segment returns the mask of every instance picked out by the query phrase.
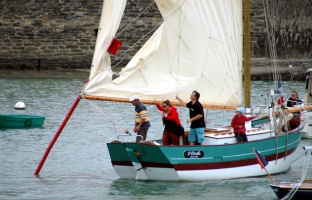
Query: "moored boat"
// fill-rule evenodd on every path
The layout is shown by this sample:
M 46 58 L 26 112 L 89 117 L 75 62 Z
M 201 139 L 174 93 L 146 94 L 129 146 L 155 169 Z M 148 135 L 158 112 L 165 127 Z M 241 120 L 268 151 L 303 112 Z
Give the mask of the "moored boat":
M 303 181 L 301 184 L 298 182 L 300 181 L 294 182 L 280 182 L 272 184 L 270 184 L 271 187 L 274 192 L 279 199 L 281 199 L 291 192 L 295 187 L 300 184 L 300 185 L 296 191 L 293 197 L 288 199 L 297 200 L 302 200 L 307 199 L 307 200 L 312 198 L 312 179 L 308 180 Z
M 43 125 L 44 123 L 45 117 L 43 116 L 32 115 L 10 114 L 0 114 L 0 128 L 11 129 L 31 128 L 39 127 Z
M 303 164 L 305 164 L 303 172 L 302 179 L 304 180 L 300 180 L 293 182 L 288 182 L 282 181 L 284 182 L 278 182 L 270 184 L 270 188 L 271 187 L 273 191 L 279 199 L 288 200 L 297 200 L 312 199 L 312 179 L 305 179 L 305 177 L 306 173 L 309 167 L 309 157 L 306 162 Z M 311 157 L 312 146 L 305 146 L 303 147 L 306 151 L 305 155 Z

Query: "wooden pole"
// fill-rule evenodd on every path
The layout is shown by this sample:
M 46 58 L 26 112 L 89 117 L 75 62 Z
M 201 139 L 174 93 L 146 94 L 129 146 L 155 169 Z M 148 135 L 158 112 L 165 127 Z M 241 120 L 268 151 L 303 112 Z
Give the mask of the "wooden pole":
M 70 110 L 69 111 L 66 116 L 59 128 L 54 137 L 50 143 L 43 156 L 34 174 L 34 175 L 38 175 L 49 153 L 57 139 L 65 126 L 70 117 L 78 104 L 80 100 L 80 96 L 78 95 Z
M 251 103 L 250 102 L 250 82 L 251 78 L 250 71 L 250 0 L 244 0 L 244 39 L 243 37 L 244 45 L 244 49 L 243 53 L 244 61 L 243 60 L 244 66 L 244 104 L 246 108 L 250 108 Z
M 81 96 L 85 99 L 96 100 L 108 101 L 121 102 L 131 103 L 129 100 L 129 98 L 118 98 L 112 97 L 98 96 L 94 96 L 85 95 Z M 233 106 L 229 105 L 230 106 L 222 105 L 210 105 L 202 103 L 203 108 L 211 109 L 224 110 L 236 110 L 237 106 Z M 145 104 L 149 104 L 154 105 L 154 100 L 149 100 L 141 99 L 139 100 Z M 173 102 L 172 100 L 171 105 L 176 106 L 181 106 L 183 105 L 178 102 Z
M 258 162 L 261 162 L 260 160 L 262 160 L 259 157 L 256 152 L 256 153 L 254 148 L 251 149 L 252 149 L 258 161 Z M 263 168 L 266 172 L 269 177 L 272 183 L 274 183 L 274 182 L 272 178 L 266 169 L 264 165 Z M 259 164 L 260 164 L 260 163 Z
M 268 172 L 267 171 L 265 167 L 264 168 L 265 170 L 270 179 L 273 184 L 274 182 L 272 178 Z

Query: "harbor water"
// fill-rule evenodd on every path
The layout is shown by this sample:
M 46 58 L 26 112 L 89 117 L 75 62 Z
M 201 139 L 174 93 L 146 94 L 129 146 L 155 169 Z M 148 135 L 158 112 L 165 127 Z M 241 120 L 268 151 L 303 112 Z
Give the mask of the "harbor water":
M 271 182 L 268 176 L 225 180 L 219 180 L 196 182 L 141 181 L 122 179 L 116 174 L 111 164 L 106 144 L 116 139 L 118 134 L 122 134 L 124 129 L 132 130 L 134 121 L 134 107 L 129 103 L 123 103 L 81 100 L 53 147 L 38 176 L 33 175 L 44 153 L 72 105 L 88 76 L 87 72 L 44 71 L 20 72 L 9 71 L 0 73 L 0 94 L 1 114 L 21 114 L 42 115 L 46 117 L 43 127 L 28 129 L 6 129 L 0 130 L 0 199 L 32 200 L 51 199 L 75 199 L 79 200 L 90 199 L 116 200 L 125 199 L 155 200 L 162 199 L 185 199 L 250 200 L 254 199 L 271 200 L 277 199 L 275 195 L 269 186 Z M 290 170 L 285 173 L 272 175 L 273 181 L 293 181 L 301 178 L 304 156 L 300 157 L 304 152 L 302 148 L 303 145 L 312 145 L 312 140 L 303 140 L 295 153 L 297 159 L 292 164 Z M 251 100 L 253 106 L 259 104 L 265 97 L 272 85 L 271 81 L 252 81 Z M 162 128 L 161 115 L 154 105 L 147 105 L 151 118 L 151 127 L 148 133 L 148 139 L 161 138 Z M 235 111 L 214 113 L 208 111 L 208 122 L 214 125 L 229 125 L 228 121 L 213 121 L 226 115 L 231 119 Z M 283 82 L 284 93 L 289 95 L 290 89 L 296 89 L 302 99 L 305 91 L 305 82 Z M 186 122 L 188 115 L 188 109 L 179 107 L 178 111 L 184 127 L 188 130 Z M 26 104 L 26 110 L 17 110 L 13 107 L 19 100 Z M 312 178 L 311 163 L 306 177 Z

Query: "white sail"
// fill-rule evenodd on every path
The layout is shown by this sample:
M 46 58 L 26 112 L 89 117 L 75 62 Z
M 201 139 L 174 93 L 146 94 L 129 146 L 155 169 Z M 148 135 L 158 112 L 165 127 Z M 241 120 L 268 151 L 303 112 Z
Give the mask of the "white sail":
M 188 101 L 192 91 L 196 90 L 201 94 L 200 101 L 203 105 L 214 105 L 237 106 L 241 105 L 242 97 L 242 0 L 224 0 L 220 1 L 210 0 L 156 0 L 157 5 L 163 18 L 164 22 L 121 72 L 119 77 L 114 80 L 107 82 L 109 74 L 105 70 L 97 69 L 95 61 L 91 70 L 90 81 L 83 92 L 84 95 L 108 98 L 114 98 L 127 99 L 133 95 L 138 95 L 142 100 L 151 101 L 154 99 L 161 100 L 168 99 L 173 102 L 178 102 L 175 98 L 178 94 L 183 100 Z M 95 53 L 100 46 L 97 43 Z M 122 15 L 119 13 L 111 13 L 119 16 Z M 98 55 L 95 54 L 93 61 Z
M 112 78 L 111 64 L 110 57 L 109 53 L 107 51 L 118 29 L 124 10 L 127 0 L 104 0 L 103 3 L 100 22 L 97 35 L 97 39 L 92 61 L 91 70 L 89 77 L 90 85 L 100 83 L 110 82 Z

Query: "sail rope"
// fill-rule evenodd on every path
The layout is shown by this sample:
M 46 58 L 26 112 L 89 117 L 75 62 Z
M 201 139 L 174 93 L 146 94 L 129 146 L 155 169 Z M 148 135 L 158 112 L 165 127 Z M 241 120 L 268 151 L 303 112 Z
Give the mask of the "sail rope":
M 181 4 L 182 5 L 178 8 L 167 17 L 164 21 L 176 12 L 179 12 L 179 36 L 177 46 L 177 68 L 176 75 L 177 73 L 176 82 L 176 96 L 179 92 L 179 89 L 178 91 L 179 85 L 179 77 L 180 61 L 180 42 L 182 41 L 183 44 L 185 45 L 183 41 L 181 35 L 181 31 L 183 28 L 184 22 L 185 21 L 180 18 L 182 18 L 181 14 L 182 12 L 181 10 L 183 6 L 186 2 L 186 0 Z M 171 65 L 171 68 L 174 64 L 174 60 Z M 186 7 L 187 9 L 187 6 Z
M 136 42 L 126 50 L 125 50 L 121 56 L 115 58 L 115 60 L 119 60 L 120 58 L 120 61 L 116 64 L 115 64 L 110 68 L 113 68 L 119 66 L 119 65 L 125 58 L 127 54 L 130 50 L 134 49 L 135 46 L 139 43 L 145 38 L 151 34 L 151 33 L 155 31 L 155 29 L 159 28 L 159 26 L 163 23 L 160 23 L 157 25 L 147 33 L 144 35 Z
M 124 132 L 128 133 L 127 129 L 124 128 L 113 119 L 114 118 L 109 117 L 109 115 L 104 112 L 95 102 L 94 104 L 94 101 L 84 98 L 82 94 L 81 97 L 82 98 L 88 102 L 93 108 L 95 108 L 96 111 L 106 119 L 108 119 L 108 121 L 110 121 L 113 125 L 114 130 L 116 135 L 117 135 L 118 131 L 117 128 L 121 129 L 123 133 Z
M 111 67 L 112 68 L 119 66 L 119 65 L 125 58 L 127 54 L 130 50 L 134 49 L 134 48 L 137 44 L 141 42 L 141 40 L 145 38 L 149 35 L 162 24 L 162 22 L 157 25 L 151 30 L 146 34 L 144 35 L 136 42 L 126 50 L 125 50 L 121 56 L 115 57 L 114 61 L 115 60 L 119 60 L 119 62 Z M 128 25 L 119 32 L 118 33 L 116 36 L 117 39 L 119 35 L 127 29 L 144 13 L 154 4 L 155 4 L 155 1 L 154 1 L 151 3 L 129 23 L 128 24 Z
M 284 11 L 286 10 L 280 10 L 277 8 L 281 8 L 283 5 L 280 4 L 286 4 L 286 3 L 282 1 L 272 0 L 266 0 L 267 8 L 269 14 L 268 19 L 270 20 L 271 24 L 270 28 L 271 34 L 270 33 L 270 38 L 274 39 L 274 45 L 278 43 L 280 43 L 286 58 L 287 63 L 290 76 L 291 87 L 293 90 L 295 86 L 294 81 L 297 81 L 293 78 L 298 75 L 298 70 L 297 72 L 293 70 L 293 66 L 291 65 L 289 55 L 287 49 L 287 42 L 288 44 L 287 37 L 287 32 L 284 31 L 285 27 L 281 27 L 284 25 L 285 26 L 285 22 L 283 22 L 283 19 L 288 18 L 286 17 L 290 14 Z M 301 69 L 305 66 L 309 67 L 308 66 L 308 63 L 303 63 L 297 68 Z M 278 29 L 277 25 L 280 25 L 280 30 L 276 31 L 272 31 L 275 25 L 276 30 L 277 29 Z M 312 53 L 312 49 L 311 52 L 303 59 L 309 59 Z M 279 37 L 276 41 L 275 40 L 277 33 Z M 270 47 L 270 51 L 273 50 Z
M 296 75 L 296 73 L 292 71 L 292 66 L 289 61 L 289 58 L 286 45 L 287 43 L 287 39 L 285 39 L 285 37 L 286 33 L 282 34 L 281 35 L 280 33 L 281 37 L 283 44 L 284 49 L 286 56 L 288 62 L 289 70 L 291 76 L 290 80 L 292 84 L 292 88 L 294 88 L 294 78 Z M 310 55 L 311 57 L 312 51 L 312 49 L 309 54 L 305 57 L 305 59 L 309 59 Z M 302 66 L 309 65 L 307 63 L 303 63 L 298 67 L 300 68 L 304 67 Z M 287 16 L 288 14 L 289 13 L 282 12 L 282 16 Z M 279 23 L 282 24 L 282 23 L 281 19 Z
M 292 67 L 290 63 L 286 45 L 287 43 L 287 39 L 285 38 L 285 34 L 280 31 L 277 30 L 279 24 L 282 24 L 282 17 L 278 17 L 280 16 L 284 16 L 287 14 L 285 13 L 279 13 L 279 4 L 280 3 L 275 0 L 263 0 L 264 10 L 266 22 L 266 28 L 268 40 L 268 44 L 269 52 L 271 60 L 271 63 L 273 67 L 273 81 L 278 82 L 276 81 L 281 81 L 281 72 L 278 60 L 277 49 L 276 43 L 281 43 L 285 53 L 286 59 L 288 64 L 289 72 L 291 76 L 290 81 L 293 89 L 294 85 L 294 77 L 296 74 L 292 71 Z M 276 39 L 276 38 L 277 33 L 280 37 L 280 39 Z
M 134 49 L 134 48 L 137 44 L 141 44 L 142 39 L 146 38 L 148 36 L 162 25 L 163 21 L 162 21 L 148 32 L 148 33 L 144 35 L 136 42 L 126 50 L 125 50 L 121 56 L 115 57 L 114 61 L 112 63 L 117 60 L 119 60 L 119 62 L 111 66 L 113 67 L 110 68 L 114 68 L 118 66 L 119 66 L 120 63 L 125 59 L 127 54 L 130 50 Z M 115 36 L 117 37 L 125 30 L 135 21 L 145 12 L 154 4 L 155 4 L 155 1 L 154 1 L 145 8 L 147 9 L 145 9 L 135 18 L 124 28 Z M 176 9 L 178 10 L 173 11 L 171 15 L 167 16 L 167 18 L 165 19 L 163 19 L 164 21 L 172 15 L 182 7 L 187 0 L 185 0 L 179 8 Z
M 304 155 L 307 153 L 305 152 L 303 152 L 303 153 L 291 162 L 292 165 L 294 162 L 295 162 Z
M 155 4 L 155 1 L 154 1 L 145 8 L 147 9 L 145 9 L 140 13 L 136 16 L 138 17 L 136 17 L 129 23 L 128 24 L 128 25 L 119 32 L 116 36 L 117 37 L 125 30 L 129 28 L 127 27 L 130 27 L 134 21 L 135 21 L 144 13 L 154 4 Z
M 284 10 L 278 10 L 282 6 L 278 4 L 282 4 L 284 3 L 279 1 L 273 0 L 263 0 L 264 8 L 266 18 L 267 36 L 268 34 L 269 43 L 270 55 L 273 61 L 272 62 L 274 67 L 274 71 L 278 71 L 277 55 L 276 44 L 279 43 L 282 45 L 282 49 L 284 50 L 286 58 L 288 65 L 290 77 L 290 89 L 288 93 L 287 91 L 288 96 L 290 96 L 291 91 L 295 89 L 295 81 L 297 81 L 293 78 L 297 75 L 296 71 L 293 71 L 292 67 L 287 50 L 287 36 L 285 32 L 284 30 L 283 32 L 283 27 L 277 32 L 278 27 L 276 26 L 279 25 L 283 26 L 283 20 L 282 22 L 283 17 L 288 15 L 286 14 Z M 274 81 L 280 81 L 280 76 L 281 78 L 280 72 L 279 74 L 275 73 L 273 77 L 274 77 Z M 312 51 L 306 56 L 306 60 L 307 59 L 311 56 L 312 52 Z M 276 32 L 280 37 L 277 41 L 275 40 L 276 36 Z M 298 67 L 301 68 L 307 64 L 303 63 Z M 308 105 L 312 103 L 305 102 L 305 105 Z M 303 108 L 304 104 L 301 104 Z M 280 94 L 283 95 L 285 94 Z
M 269 52 L 271 60 L 271 64 L 273 68 L 273 79 L 274 81 L 278 81 L 279 77 L 279 72 L 278 68 L 277 55 L 275 36 L 275 29 L 274 27 L 275 21 L 276 6 L 274 3 L 274 1 L 269 1 L 265 2 L 265 0 L 263 0 L 264 10 L 265 17 L 266 29 L 267 33 L 268 41 Z M 271 5 L 270 2 L 273 2 Z
M 271 64 L 273 68 L 273 78 L 275 89 L 280 87 L 278 87 L 278 86 L 281 80 L 281 76 L 279 68 L 278 60 L 275 37 L 276 33 L 275 27 L 273 27 L 277 25 L 278 7 L 277 4 L 275 0 L 263 0 L 264 13 L 265 15 L 266 28 L 268 40 L 267 39 L 269 49 Z M 275 132 L 276 144 L 276 156 L 275 161 L 277 164 L 278 156 L 278 145 L 279 147 L 278 140 L 278 133 L 281 131 L 277 129 L 279 128 L 279 127 L 276 122 L 274 101 L 273 100 L 273 95 L 271 95 L 272 97 L 272 114 L 274 123 L 273 126 Z M 283 94 L 281 90 L 278 98 L 282 98 Z M 286 143 L 288 147 L 288 141 L 287 139 Z M 284 120 L 281 117 L 280 120 Z
M 307 172 L 309 168 L 309 164 L 312 153 L 310 150 L 307 150 L 304 154 L 306 155 L 303 166 L 301 178 L 298 182 L 294 183 L 292 189 L 287 193 L 289 194 L 285 195 L 282 199 L 279 200 L 288 200 L 292 199 L 295 194 L 299 188 L 302 184 L 305 179 Z

